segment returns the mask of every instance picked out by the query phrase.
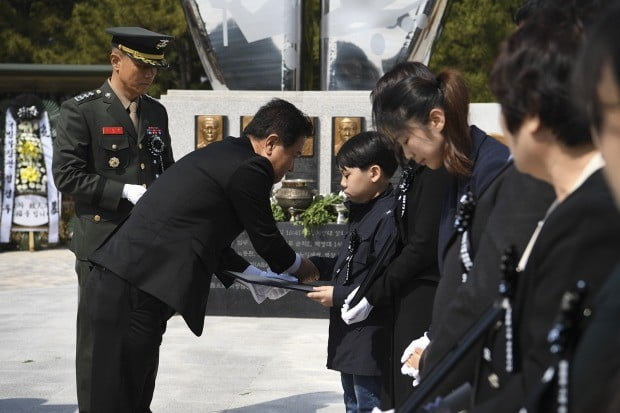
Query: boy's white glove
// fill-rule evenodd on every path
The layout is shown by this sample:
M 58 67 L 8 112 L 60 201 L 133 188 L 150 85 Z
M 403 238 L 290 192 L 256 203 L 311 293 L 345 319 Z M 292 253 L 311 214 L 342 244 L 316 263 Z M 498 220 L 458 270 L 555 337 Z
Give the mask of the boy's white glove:
M 122 191 L 122 198 L 128 199 L 131 203 L 135 205 L 141 197 L 146 191 L 146 188 L 141 185 L 125 184 Z
M 403 353 L 401 357 L 401 363 L 403 363 L 401 370 L 402 375 L 408 375 L 414 378 L 413 383 L 414 388 L 420 383 L 420 378 L 419 369 L 410 366 L 406 363 L 408 359 L 412 356 L 417 349 L 424 351 L 430 342 L 427 335 L 426 331 L 424 335 L 412 341 L 406 348 Z
M 245 282 L 238 279 L 236 281 L 248 288 L 256 302 L 260 304 L 268 298 L 272 300 L 278 299 L 287 294 L 290 291 L 287 289 Z M 297 281 L 297 278 L 286 274 L 277 274 L 270 271 L 264 271 L 250 264 L 242 273 L 248 275 L 261 276 L 267 278 L 283 279 L 289 281 Z
M 366 319 L 370 313 L 373 307 L 364 296 L 358 304 L 351 308 L 350 309 L 349 305 L 351 301 L 359 289 L 359 286 L 347 296 L 341 309 L 341 316 L 344 322 L 348 325 L 355 323 L 360 322 Z

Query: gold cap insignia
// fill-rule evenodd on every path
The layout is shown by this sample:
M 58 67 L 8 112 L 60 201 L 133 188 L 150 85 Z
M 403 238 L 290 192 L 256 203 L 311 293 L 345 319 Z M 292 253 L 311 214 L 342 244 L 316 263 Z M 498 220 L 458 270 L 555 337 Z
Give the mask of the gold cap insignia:
M 111 157 L 108 162 L 110 167 L 112 168 L 116 168 L 119 166 L 120 162 L 118 158 L 116 157 Z

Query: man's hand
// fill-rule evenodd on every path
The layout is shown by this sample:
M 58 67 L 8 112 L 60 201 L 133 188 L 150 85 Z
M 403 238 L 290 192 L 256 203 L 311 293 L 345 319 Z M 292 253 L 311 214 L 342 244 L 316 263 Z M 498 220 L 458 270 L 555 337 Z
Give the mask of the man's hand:
M 307 294 L 307 297 L 326 307 L 333 307 L 333 292 L 334 286 L 318 286 L 313 288 L 314 291 Z
M 276 300 L 287 294 L 289 290 L 282 288 L 274 287 L 246 282 L 237 279 L 236 281 L 249 289 L 253 297 L 258 304 L 260 304 L 266 299 Z M 276 274 L 270 271 L 264 271 L 250 264 L 243 272 L 243 274 L 271 278 L 276 278 L 288 280 L 290 278 L 294 278 L 286 274 Z
M 319 278 L 319 271 L 315 265 L 311 261 L 304 257 L 301 257 L 301 262 L 299 267 L 297 271 L 293 273 L 299 280 L 299 281 L 303 283 L 317 281 Z
M 356 294 L 360 287 L 356 287 L 347 297 L 341 309 L 341 317 L 346 324 L 349 325 L 365 320 L 368 316 L 373 308 L 373 307 L 364 296 L 358 304 L 351 308 L 349 306 L 353 298 Z
M 128 199 L 131 203 L 135 205 L 141 197 L 146 191 L 146 188 L 140 185 L 124 184 L 122 192 L 122 198 Z

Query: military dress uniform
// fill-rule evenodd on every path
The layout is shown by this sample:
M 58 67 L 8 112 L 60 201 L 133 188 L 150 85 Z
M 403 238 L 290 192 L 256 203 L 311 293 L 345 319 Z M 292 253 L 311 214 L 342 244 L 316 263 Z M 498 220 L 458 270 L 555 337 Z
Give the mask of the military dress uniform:
M 62 104 L 57 134 L 54 144 L 53 173 L 56 185 L 61 192 L 72 196 L 75 202 L 75 219 L 73 225 L 73 235 L 70 247 L 76 257 L 76 270 L 80 287 L 80 293 L 78 306 L 76 368 L 79 411 L 87 411 L 89 406 L 92 342 L 84 297 L 84 286 L 91 268 L 87 258 L 115 229 L 131 212 L 133 205 L 129 200 L 122 198 L 124 184 L 143 185 L 146 189 L 167 168 L 174 162 L 168 128 L 168 117 L 164 106 L 148 95 L 138 97 L 138 126 L 136 130 L 127 110 L 106 79 L 100 88 L 86 92 L 66 101 Z M 117 48 L 119 38 L 114 37 L 113 44 Z M 136 53 L 139 45 L 129 49 Z M 131 58 L 135 57 L 124 50 Z

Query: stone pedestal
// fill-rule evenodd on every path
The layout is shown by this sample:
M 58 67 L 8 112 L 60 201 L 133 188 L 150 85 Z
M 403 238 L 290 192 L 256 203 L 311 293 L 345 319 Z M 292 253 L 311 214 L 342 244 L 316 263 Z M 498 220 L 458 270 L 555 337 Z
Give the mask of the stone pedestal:
M 328 316 L 328 310 L 324 307 L 307 298 L 302 292 L 292 291 L 278 300 L 266 300 L 260 305 L 256 303 L 247 289 L 241 285 L 235 284 L 228 289 L 224 288 L 217 278 L 213 277 L 211 284 L 211 290 L 207 307 L 207 314 L 216 315 L 243 316 L 299 317 L 323 318 Z M 346 229 L 346 225 L 336 224 L 328 224 L 313 230 L 312 236 L 307 238 L 302 235 L 302 226 L 289 223 L 277 223 L 280 231 L 294 250 L 306 257 L 315 256 L 324 256 L 331 257 L 335 256 L 341 245 Z M 246 233 L 242 233 L 235 241 L 232 246 L 237 252 L 252 264 L 260 268 L 264 269 L 268 266 L 255 252 Z

